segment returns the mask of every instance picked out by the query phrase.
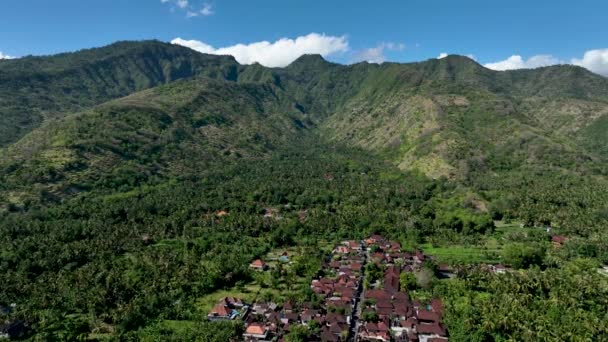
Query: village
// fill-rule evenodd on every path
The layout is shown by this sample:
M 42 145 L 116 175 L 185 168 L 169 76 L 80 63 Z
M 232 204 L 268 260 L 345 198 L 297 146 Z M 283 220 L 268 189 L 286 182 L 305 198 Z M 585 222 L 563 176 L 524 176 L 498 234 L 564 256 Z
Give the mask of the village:
M 407 291 L 400 283 L 401 274 L 418 270 L 429 257 L 420 251 L 413 253 L 403 252 L 398 242 L 388 240 L 379 235 L 373 235 L 363 241 L 343 241 L 333 249 L 318 276 L 311 281 L 310 287 L 319 300 L 315 302 L 296 303 L 290 300 L 280 303 L 261 301 L 246 303 L 239 298 L 229 297 L 222 298 L 209 312 L 208 319 L 212 321 L 241 319 L 244 324 L 243 340 L 252 342 L 273 341 L 286 341 L 285 336 L 302 326 L 312 333 L 307 340 L 332 342 L 345 341 L 408 341 L 435 342 L 448 340 L 448 332 L 442 321 L 443 305 L 440 298 L 434 298 L 427 303 L 412 300 Z M 267 271 L 269 267 L 263 260 L 257 259 L 250 264 L 251 269 L 261 272 Z

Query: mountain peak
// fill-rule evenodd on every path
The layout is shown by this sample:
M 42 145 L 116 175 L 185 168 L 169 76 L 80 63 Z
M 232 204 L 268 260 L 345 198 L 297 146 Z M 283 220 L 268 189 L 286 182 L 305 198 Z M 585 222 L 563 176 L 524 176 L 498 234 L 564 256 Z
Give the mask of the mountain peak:
M 319 54 L 304 54 L 299 57 L 291 63 L 288 67 L 299 66 L 316 66 L 329 63 Z

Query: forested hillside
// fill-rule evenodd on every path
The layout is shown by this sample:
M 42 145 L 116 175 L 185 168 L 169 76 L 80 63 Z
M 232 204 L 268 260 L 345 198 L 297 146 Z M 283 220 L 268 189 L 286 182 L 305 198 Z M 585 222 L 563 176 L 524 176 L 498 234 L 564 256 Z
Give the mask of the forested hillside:
M 15 141 L 47 120 L 61 117 L 67 113 L 75 111 L 138 91 L 175 80 L 189 77 L 200 74 L 219 79 L 234 79 L 238 65 L 233 58 L 202 55 L 186 48 L 151 41 L 149 42 L 120 42 L 105 47 L 45 57 L 28 57 L 11 60 L 0 60 L 0 146 L 4 146 Z
M 0 318 L 27 323 L 26 338 L 42 340 L 108 339 L 137 340 L 224 340 L 241 334 L 241 325 L 206 323 L 207 301 L 220 293 L 237 293 L 274 300 L 316 301 L 308 285 L 327 256 L 326 249 L 342 239 L 362 239 L 377 232 L 398 241 L 410 252 L 422 249 L 438 257 L 427 266 L 433 278 L 410 288 L 412 298 L 424 302 L 436 295 L 446 299 L 446 323 L 455 340 L 558 340 L 567 334 L 569 340 L 601 340 L 608 335 L 608 283 L 597 267 L 608 262 L 608 133 L 608 80 L 579 67 L 561 66 L 504 72 L 491 71 L 463 56 L 405 64 L 398 63 L 338 65 L 313 55 L 302 56 L 286 68 L 240 65 L 231 57 L 204 55 L 179 46 L 155 42 L 120 42 L 107 47 L 45 57 L 30 57 L 0 62 L 0 285 Z M 290 247 L 302 256 L 291 268 L 263 277 L 247 268 L 251 261 Z M 505 275 L 489 274 L 484 264 L 506 263 L 514 272 Z M 438 280 L 440 262 L 456 269 L 456 279 Z M 553 235 L 564 236 L 558 247 L 550 242 Z M 581 324 L 571 330 L 565 321 Z

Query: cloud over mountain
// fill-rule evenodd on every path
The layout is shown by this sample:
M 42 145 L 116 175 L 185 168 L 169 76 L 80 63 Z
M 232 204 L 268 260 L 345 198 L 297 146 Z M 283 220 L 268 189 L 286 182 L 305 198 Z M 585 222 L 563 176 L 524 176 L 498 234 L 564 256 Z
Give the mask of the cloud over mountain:
M 588 50 L 584 53 L 582 58 L 573 58 L 568 62 L 559 59 L 551 55 L 535 55 L 526 60 L 519 55 L 514 55 L 504 60 L 496 62 L 483 64 L 489 69 L 498 70 L 529 69 L 558 64 L 571 64 L 583 67 L 591 71 L 601 75 L 608 76 L 608 48 L 603 49 Z
M 371 63 L 384 63 L 387 59 L 385 53 L 387 51 L 401 51 L 405 49 L 405 44 L 401 43 L 387 42 L 383 42 L 375 47 L 364 49 L 354 54 L 353 62 L 361 62 L 363 61 Z
M 583 57 L 580 59 L 573 58 L 571 62 L 572 64 L 584 67 L 596 73 L 606 76 L 608 76 L 608 48 L 604 49 L 590 50 L 584 53 Z
M 483 65 L 490 69 L 503 71 L 502 70 L 524 69 L 535 68 L 557 64 L 560 64 L 560 60 L 550 55 L 538 55 L 531 57 L 527 60 L 523 59 L 520 55 L 513 55 L 505 60 L 492 63 L 487 63 Z
M 255 42 L 247 44 L 238 44 L 230 46 L 216 48 L 204 42 L 196 40 L 185 40 L 181 38 L 172 39 L 171 43 L 188 47 L 199 52 L 218 55 L 232 55 L 240 64 L 251 64 L 257 62 L 265 66 L 272 67 L 283 67 L 288 65 L 303 54 L 319 54 L 325 57 L 338 53 L 349 51 L 349 44 L 345 36 L 331 36 L 315 33 L 311 33 L 294 39 L 286 38 L 282 38 L 274 42 L 265 41 Z
M 7 55 L 4 55 L 0 50 L 0 59 L 10 59 L 15 58 L 15 57 Z

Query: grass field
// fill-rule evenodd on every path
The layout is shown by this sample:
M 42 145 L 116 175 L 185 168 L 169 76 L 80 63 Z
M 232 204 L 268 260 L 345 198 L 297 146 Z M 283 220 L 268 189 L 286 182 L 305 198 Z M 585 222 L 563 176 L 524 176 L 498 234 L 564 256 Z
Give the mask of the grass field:
M 426 244 L 421 246 L 425 254 L 431 255 L 436 257 L 438 263 L 457 264 L 469 264 L 490 263 L 488 264 L 498 263 L 501 261 L 500 256 L 501 252 L 501 248 L 490 248 L 486 246 L 454 246 L 434 247 L 429 244 Z
M 425 253 L 436 257 L 439 263 L 456 264 L 477 264 L 482 263 L 493 264 L 501 262 L 502 250 L 504 246 L 508 242 L 506 237 L 510 234 L 520 232 L 527 232 L 531 230 L 543 230 L 543 228 L 524 227 L 520 222 L 511 222 L 507 223 L 500 221 L 495 221 L 496 230 L 490 235 L 482 236 L 476 244 L 466 245 L 457 244 L 453 245 L 446 241 L 434 244 L 427 243 L 420 246 Z
M 197 309 L 200 310 L 200 313 L 206 315 L 212 308 L 215 305 L 219 302 L 219 300 L 225 297 L 236 297 L 241 299 L 247 303 L 252 303 L 256 298 L 260 292 L 261 288 L 256 282 L 252 282 L 240 288 L 234 287 L 229 289 L 216 291 L 210 294 L 204 296 L 197 300 Z

